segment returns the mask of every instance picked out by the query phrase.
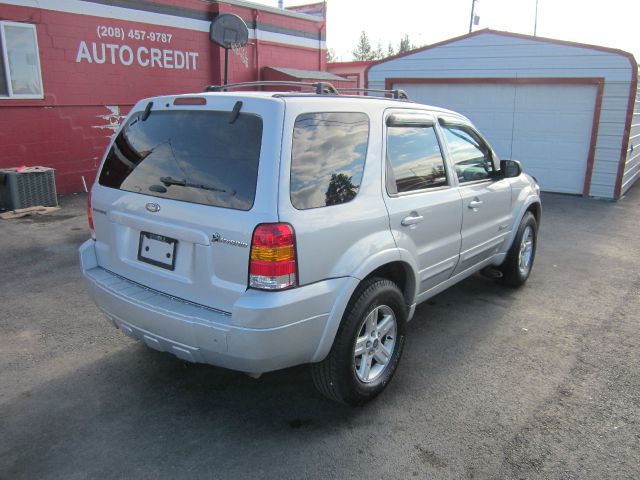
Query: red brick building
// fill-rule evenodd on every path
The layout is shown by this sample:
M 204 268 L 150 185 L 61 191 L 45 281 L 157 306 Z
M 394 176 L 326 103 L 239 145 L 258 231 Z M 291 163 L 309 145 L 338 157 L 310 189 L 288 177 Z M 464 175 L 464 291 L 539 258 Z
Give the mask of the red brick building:
M 366 88 L 366 69 L 376 61 L 352 61 L 350 62 L 336 62 L 328 63 L 326 67 L 327 71 L 333 74 L 347 79 L 352 81 L 352 88 Z
M 110 136 L 114 133 L 123 117 L 137 100 L 150 96 L 202 90 L 205 85 L 222 83 L 224 72 L 224 50 L 210 41 L 208 33 L 211 21 L 224 12 L 238 14 L 249 27 L 249 43 L 240 54 L 229 52 L 229 82 L 290 77 L 326 79 L 325 5 L 304 6 L 304 13 L 295 9 L 280 10 L 237 0 L 216 1 L 210 0 L 9 0 L 0 3 L 0 168 L 24 165 L 41 165 L 55 168 L 58 193 L 83 191 L 82 176 L 88 185 L 92 181 Z

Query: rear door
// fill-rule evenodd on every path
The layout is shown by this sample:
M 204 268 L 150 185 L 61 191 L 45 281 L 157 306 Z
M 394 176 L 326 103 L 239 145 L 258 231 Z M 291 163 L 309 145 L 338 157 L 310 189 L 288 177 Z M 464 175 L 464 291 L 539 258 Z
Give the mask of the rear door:
M 455 180 L 446 162 L 435 125 L 435 118 L 427 113 L 392 112 L 386 116 L 386 177 L 383 196 L 388 209 L 391 229 L 398 247 L 408 252 L 418 262 L 419 276 L 418 295 L 448 279 L 451 275 L 457 263 L 461 244 L 462 202 Z
M 462 200 L 462 219 L 460 260 L 453 274 L 461 272 L 500 252 L 510 232 L 511 220 L 511 187 L 507 179 L 498 179 L 493 175 L 496 170 L 498 160 L 490 147 L 477 131 L 469 125 L 444 119 L 440 122 L 450 158 L 455 170 Z
M 258 223 L 276 220 L 275 189 L 281 132 L 282 102 L 269 98 L 236 98 L 227 94 L 213 94 L 186 101 L 169 97 L 138 105 L 111 145 L 92 191 L 92 203 L 98 262 L 101 267 L 145 286 L 167 294 L 229 312 L 238 296 L 246 289 L 250 245 L 253 229 Z

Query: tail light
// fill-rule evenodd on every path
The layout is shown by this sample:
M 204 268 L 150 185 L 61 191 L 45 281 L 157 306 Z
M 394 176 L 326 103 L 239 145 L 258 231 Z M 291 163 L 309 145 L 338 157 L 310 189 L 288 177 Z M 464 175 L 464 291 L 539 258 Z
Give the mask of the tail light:
M 290 225 L 281 223 L 273 224 L 260 224 L 254 230 L 251 247 L 249 275 L 249 288 L 272 290 L 281 290 L 297 286 L 297 268 L 295 235 L 293 229 Z
M 89 191 L 87 198 L 87 215 L 91 238 L 96 241 L 96 237 L 94 227 L 92 212 L 91 203 L 91 191 Z

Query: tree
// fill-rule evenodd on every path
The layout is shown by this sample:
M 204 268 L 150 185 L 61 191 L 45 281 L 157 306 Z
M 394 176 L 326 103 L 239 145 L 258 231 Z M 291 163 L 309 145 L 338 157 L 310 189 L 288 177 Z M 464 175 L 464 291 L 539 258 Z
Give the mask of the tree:
M 371 59 L 376 60 L 381 59 L 385 57 L 383 50 L 381 41 L 379 41 L 376 50 L 373 51 L 373 58 Z
M 385 53 L 381 41 L 378 41 L 377 48 L 373 48 L 369 39 L 365 31 L 362 31 L 356 48 L 352 52 L 355 61 L 367 61 L 376 60 L 404 53 L 417 48 L 417 46 L 411 43 L 408 34 L 405 34 L 403 38 L 401 38 L 398 51 L 396 52 L 392 44 L 389 43 Z M 327 55 L 329 55 L 329 50 L 327 50 Z
M 335 50 L 331 48 L 327 48 L 326 53 L 326 62 L 328 63 L 337 62 L 338 60 Z
M 416 48 L 413 44 L 412 45 L 407 34 L 405 34 L 405 35 L 400 41 L 400 43 L 398 53 L 400 54 L 405 53 Z
M 375 59 L 373 50 L 367 35 L 365 31 L 362 31 L 356 49 L 352 51 L 353 56 L 356 61 L 366 61 Z
M 388 45 L 387 52 L 387 57 L 390 57 L 395 55 L 395 51 L 392 44 L 391 45 L 391 41 Z
M 359 186 L 352 183 L 352 176 L 348 176 L 343 173 L 336 174 L 332 173 L 328 188 L 325 194 L 325 202 L 326 206 L 335 205 L 345 203 L 354 198 L 358 190 Z

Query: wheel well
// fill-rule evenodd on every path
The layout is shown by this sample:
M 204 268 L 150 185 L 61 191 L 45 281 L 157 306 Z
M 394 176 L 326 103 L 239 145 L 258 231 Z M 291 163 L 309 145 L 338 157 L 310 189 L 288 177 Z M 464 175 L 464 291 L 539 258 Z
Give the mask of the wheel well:
M 376 277 L 387 279 L 395 283 L 402 292 L 407 305 L 413 304 L 415 296 L 415 288 L 416 290 L 415 279 L 411 267 L 406 263 L 398 261 L 396 262 L 392 262 L 379 267 L 370 273 L 363 281 L 369 278 Z
M 541 212 L 541 207 L 539 203 L 532 203 L 527 209 L 527 211 L 531 212 L 534 216 L 536 220 L 536 224 L 539 226 L 540 222 Z

